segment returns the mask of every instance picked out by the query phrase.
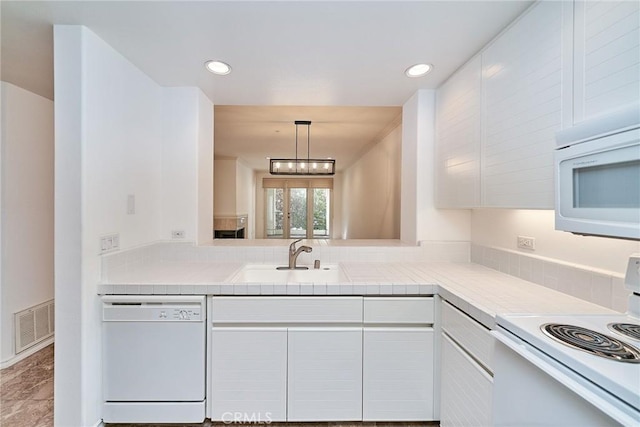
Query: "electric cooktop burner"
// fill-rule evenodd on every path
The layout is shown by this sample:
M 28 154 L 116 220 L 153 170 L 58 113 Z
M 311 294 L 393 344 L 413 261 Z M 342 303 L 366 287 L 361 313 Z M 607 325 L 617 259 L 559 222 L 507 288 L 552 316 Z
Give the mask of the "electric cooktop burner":
M 545 334 L 563 344 L 607 359 L 630 363 L 640 363 L 640 350 L 633 346 L 610 336 L 588 329 L 573 325 L 548 323 L 541 326 L 541 329 Z
M 607 326 L 611 331 L 633 338 L 640 341 L 640 325 L 631 323 L 609 323 Z

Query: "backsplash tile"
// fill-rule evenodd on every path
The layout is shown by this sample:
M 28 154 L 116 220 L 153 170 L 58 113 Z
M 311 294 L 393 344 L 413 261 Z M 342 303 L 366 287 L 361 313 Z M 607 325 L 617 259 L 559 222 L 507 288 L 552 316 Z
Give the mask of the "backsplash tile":
M 622 275 L 593 269 L 588 267 L 517 252 L 472 244 L 470 252 L 471 256 L 471 261 L 511 275 L 570 295 L 620 312 L 627 312 L 629 291 L 625 289 Z

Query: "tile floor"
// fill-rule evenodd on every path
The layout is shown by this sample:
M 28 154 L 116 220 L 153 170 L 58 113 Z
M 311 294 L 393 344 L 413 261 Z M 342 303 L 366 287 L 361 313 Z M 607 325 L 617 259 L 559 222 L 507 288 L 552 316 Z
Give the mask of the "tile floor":
M 0 426 L 15 427 L 44 427 L 53 426 L 53 387 L 54 345 L 51 344 L 38 352 L 7 368 L 0 371 Z
M 0 426 L 13 427 L 48 427 L 53 426 L 53 395 L 54 345 L 52 344 L 12 366 L 0 371 Z M 330 423 L 272 423 L 268 427 L 428 427 L 437 427 L 439 423 L 413 422 L 409 423 L 367 422 L 348 422 L 342 423 L 332 422 Z M 245 424 L 228 424 L 217 422 L 213 423 L 208 420 L 201 424 L 105 424 L 109 427 L 179 427 L 249 427 Z

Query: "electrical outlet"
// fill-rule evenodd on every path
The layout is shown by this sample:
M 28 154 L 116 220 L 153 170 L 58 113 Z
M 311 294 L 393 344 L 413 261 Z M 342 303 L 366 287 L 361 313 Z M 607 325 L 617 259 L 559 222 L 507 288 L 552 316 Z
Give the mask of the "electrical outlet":
M 640 253 L 630 255 L 628 262 L 627 269 L 624 280 L 626 288 L 636 293 L 640 293 Z
M 535 237 L 519 236 L 517 238 L 517 247 L 523 249 L 531 250 L 535 250 Z
M 185 231 L 183 230 L 174 230 L 170 233 L 172 234 L 172 239 L 181 239 L 185 238 Z

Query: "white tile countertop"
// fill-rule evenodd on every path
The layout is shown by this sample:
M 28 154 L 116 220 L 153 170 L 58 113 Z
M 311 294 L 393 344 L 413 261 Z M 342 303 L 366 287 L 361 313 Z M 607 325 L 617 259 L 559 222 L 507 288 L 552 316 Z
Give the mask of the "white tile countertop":
M 350 262 L 339 263 L 349 281 L 338 283 L 233 283 L 232 279 L 244 264 L 239 262 L 162 261 L 141 263 L 109 273 L 99 286 L 99 294 L 147 294 L 256 295 L 429 295 L 438 294 L 475 318 L 489 328 L 494 328 L 496 314 L 520 313 L 551 314 L 608 314 L 617 313 L 609 309 L 474 263 L 434 262 Z

